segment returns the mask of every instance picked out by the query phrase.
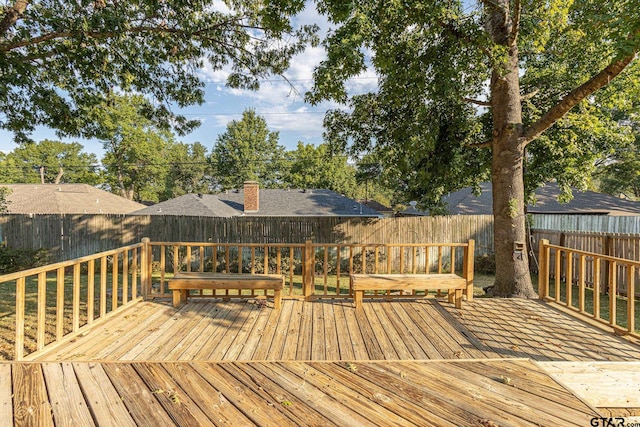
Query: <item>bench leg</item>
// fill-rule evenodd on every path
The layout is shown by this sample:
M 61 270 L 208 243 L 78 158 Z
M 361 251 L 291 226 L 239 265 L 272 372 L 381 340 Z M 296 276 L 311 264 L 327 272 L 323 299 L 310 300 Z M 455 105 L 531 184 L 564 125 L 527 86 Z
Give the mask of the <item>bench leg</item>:
M 274 309 L 278 310 L 281 306 L 282 295 L 282 291 L 280 290 L 274 290 Z
M 173 306 L 177 308 L 177 307 L 181 306 L 184 301 L 183 300 L 183 292 L 187 292 L 186 291 L 180 290 L 173 290 Z
M 461 309 L 462 307 L 463 290 L 461 289 L 456 289 L 455 292 L 455 306 L 457 309 Z
M 362 303 L 364 292 L 363 290 L 358 290 L 354 291 L 354 298 L 355 308 L 357 309 L 361 307 L 362 305 Z

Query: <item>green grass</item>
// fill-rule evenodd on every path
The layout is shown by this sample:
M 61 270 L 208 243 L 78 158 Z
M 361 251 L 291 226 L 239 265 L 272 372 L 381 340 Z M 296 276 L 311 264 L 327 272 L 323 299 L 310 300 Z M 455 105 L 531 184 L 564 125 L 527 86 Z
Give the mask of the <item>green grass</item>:
M 616 324 L 623 328 L 627 329 L 627 308 L 628 298 L 621 296 L 616 296 L 616 311 L 615 316 Z M 608 294 L 600 293 L 600 304 L 599 317 L 608 323 L 611 319 L 610 306 L 610 298 Z M 584 297 L 585 305 L 585 312 L 593 316 L 594 314 L 594 291 L 590 288 L 585 288 L 585 293 Z M 575 308 L 579 308 L 579 287 L 575 284 L 571 286 L 571 306 Z M 634 315 L 635 321 L 635 331 L 639 331 L 640 321 L 640 301 L 636 300 L 634 303 L 635 309 Z M 567 287 L 565 283 L 561 282 L 559 287 L 560 292 L 559 296 L 561 302 L 567 303 L 567 297 L 566 295 Z M 550 278 L 549 291 L 549 296 L 556 299 L 556 285 L 554 280 Z

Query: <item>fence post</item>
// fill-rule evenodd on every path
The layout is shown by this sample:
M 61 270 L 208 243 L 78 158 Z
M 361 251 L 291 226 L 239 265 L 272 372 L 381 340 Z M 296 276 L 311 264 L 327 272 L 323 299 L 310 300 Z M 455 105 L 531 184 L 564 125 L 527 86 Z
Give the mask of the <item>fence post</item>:
M 314 273 L 313 264 L 313 249 L 311 240 L 305 240 L 304 256 L 303 283 L 303 293 L 305 300 L 309 300 L 313 292 L 313 277 Z
M 539 242 L 539 260 L 538 283 L 538 289 L 539 299 L 544 300 L 548 296 L 549 280 L 549 259 L 550 251 L 548 247 L 549 240 L 545 239 L 541 239 Z M 558 278 L 556 278 L 556 293 L 558 288 Z
M 140 258 L 141 268 L 140 279 L 143 297 L 145 299 L 147 299 L 150 293 L 151 289 L 152 261 L 150 241 L 148 237 L 142 239 L 143 245 L 141 249 Z
M 475 240 L 469 238 L 468 244 L 464 248 L 463 276 L 466 280 L 467 285 L 466 289 L 466 293 L 467 301 L 473 301 L 473 292 L 474 270 L 475 244 Z

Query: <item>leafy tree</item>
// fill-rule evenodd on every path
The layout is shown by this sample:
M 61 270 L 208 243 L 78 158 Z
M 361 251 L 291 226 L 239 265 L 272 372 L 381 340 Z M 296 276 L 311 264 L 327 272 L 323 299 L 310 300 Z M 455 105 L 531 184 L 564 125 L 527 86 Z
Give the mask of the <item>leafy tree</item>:
M 640 201 L 640 136 L 636 135 L 635 141 L 627 146 L 618 149 L 610 159 L 611 162 L 602 167 L 599 172 L 600 182 L 600 190 L 606 193 L 611 194 L 616 196 L 623 195 L 628 198 Z
M 153 122 L 142 115 L 141 111 L 148 106 L 148 102 L 141 96 L 112 96 L 110 102 L 94 109 L 89 116 L 95 117 L 95 128 L 98 138 L 102 141 L 105 152 L 103 162 L 106 182 L 111 191 L 131 200 L 159 202 L 164 193 L 166 180 L 169 172 L 169 164 L 167 160 L 176 144 L 170 131 L 157 128 Z
M 495 294 L 525 297 L 535 296 L 529 273 L 527 256 L 514 257 L 514 242 L 526 242 L 524 173 L 525 159 L 529 159 L 527 166 L 574 158 L 575 164 L 569 173 L 577 177 L 584 171 L 577 161 L 594 159 L 588 154 L 609 139 L 607 135 L 596 135 L 603 122 L 590 123 L 599 114 L 591 110 L 612 102 L 624 102 L 625 96 L 606 97 L 608 90 L 597 92 L 630 67 L 625 79 L 635 75 L 636 55 L 640 41 L 640 9 L 634 0 L 607 2 L 599 0 L 479 0 L 474 7 L 460 1 L 377 2 L 372 0 L 345 2 L 337 0 L 318 0 L 318 8 L 336 27 L 326 38 L 327 58 L 315 71 L 315 85 L 307 97 L 313 102 L 332 99 L 349 104 L 350 112 L 334 111 L 325 118 L 331 138 L 359 152 L 373 152 L 397 164 L 402 188 L 417 195 L 419 188 L 424 191 L 423 202 L 435 201 L 448 190 L 489 175 L 492 182 L 496 261 Z M 345 82 L 364 71 L 370 61 L 379 77 L 378 92 L 349 96 Z M 552 168 L 536 176 L 546 178 L 559 170 Z M 593 133 L 585 149 L 579 139 Z
M 202 103 L 204 95 L 200 72 L 205 66 L 215 70 L 231 68 L 228 84 L 234 87 L 256 88 L 260 77 L 272 73 L 281 74 L 289 65 L 290 58 L 314 38 L 315 26 L 293 29 L 290 17 L 305 8 L 302 0 L 270 0 L 262 2 L 229 0 L 221 8 L 209 1 L 154 0 L 128 1 L 106 0 L 82 1 L 44 1 L 13 0 L 2 3 L 0 11 L 0 127 L 13 132 L 18 143 L 26 141 L 30 132 L 38 125 L 48 126 L 68 135 L 92 137 L 91 123 L 86 112 L 106 98 L 115 87 L 127 92 L 143 93 L 153 97 L 159 103 L 146 105 L 145 115 L 165 127 L 172 126 L 179 131 L 188 131 L 198 123 L 170 113 L 169 104 L 182 106 Z
M 82 152 L 84 147 L 78 143 L 65 143 L 60 141 L 44 140 L 38 143 L 28 144 L 18 147 L 0 159 L 0 164 L 4 167 L 0 175 L 1 182 L 12 183 L 51 183 L 55 184 L 66 183 L 86 183 L 94 186 L 101 180 L 96 169 L 97 160 L 96 155 Z
M 9 202 L 7 198 L 11 192 L 10 188 L 2 186 L 0 186 L 0 213 L 7 212 L 8 212 Z
M 235 188 L 240 188 L 245 181 L 258 181 L 262 187 L 276 188 L 282 186 L 282 178 L 284 151 L 284 147 L 278 144 L 279 133 L 269 131 L 266 121 L 263 117 L 257 115 L 253 109 L 244 111 L 241 119 L 232 121 L 228 124 L 225 132 L 218 137 L 212 151 L 211 160 L 220 188 L 224 190 Z
M 207 150 L 201 143 L 197 142 L 193 144 L 176 143 L 169 154 L 169 168 L 166 181 L 166 187 L 163 200 L 172 198 L 189 193 L 207 193 L 210 191 L 211 177 L 210 165 L 207 159 Z
M 329 189 L 353 198 L 356 194 L 355 168 L 347 163 L 348 157 L 344 154 L 333 155 L 327 144 L 314 145 L 298 142 L 296 150 L 287 152 L 287 157 L 291 159 L 284 176 L 284 182 L 294 188 L 306 188 Z

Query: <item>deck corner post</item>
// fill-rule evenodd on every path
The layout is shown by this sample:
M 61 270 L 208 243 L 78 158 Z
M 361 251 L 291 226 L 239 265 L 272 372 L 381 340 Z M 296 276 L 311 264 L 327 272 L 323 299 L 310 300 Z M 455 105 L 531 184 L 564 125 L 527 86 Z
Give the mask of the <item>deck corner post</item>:
M 304 253 L 303 286 L 303 293 L 305 300 L 309 300 L 313 292 L 313 265 L 314 261 L 313 260 L 314 256 L 312 242 L 310 239 L 305 241 Z
M 538 291 L 539 299 L 544 300 L 548 296 L 549 288 L 549 262 L 550 250 L 548 246 L 550 241 L 546 239 L 541 239 L 539 243 L 539 257 L 538 286 Z
M 144 237 L 141 241 L 143 245 L 141 251 L 140 258 L 141 270 L 140 277 L 143 298 L 147 299 L 150 294 L 151 288 L 152 264 L 152 258 L 151 251 L 150 238 Z
M 463 276 L 466 280 L 467 284 L 466 289 L 466 295 L 467 301 L 472 301 L 473 299 L 474 266 L 475 248 L 475 239 L 469 239 L 468 244 L 464 247 L 464 251 L 463 258 L 464 256 L 463 267 Z

